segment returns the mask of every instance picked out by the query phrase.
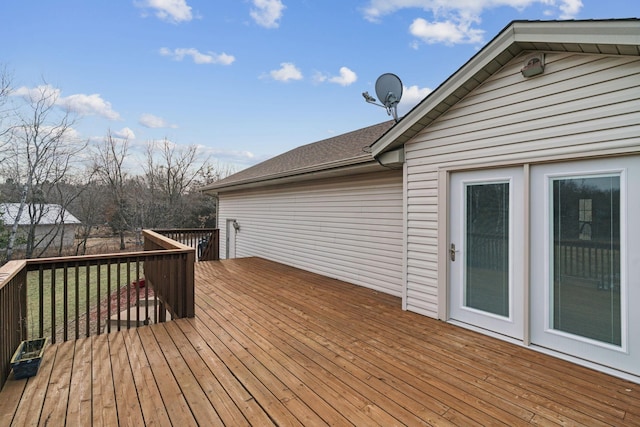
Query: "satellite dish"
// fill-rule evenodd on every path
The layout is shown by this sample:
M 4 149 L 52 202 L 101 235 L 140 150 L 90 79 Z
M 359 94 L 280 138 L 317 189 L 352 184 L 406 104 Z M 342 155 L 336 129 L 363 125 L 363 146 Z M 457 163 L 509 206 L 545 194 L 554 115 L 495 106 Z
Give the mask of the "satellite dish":
M 377 104 L 375 98 L 371 97 L 366 91 L 362 94 L 367 102 L 384 107 L 387 111 L 388 115 L 392 115 L 397 123 L 398 122 L 397 111 L 397 105 L 401 100 L 403 89 L 402 82 L 397 75 L 390 73 L 386 73 L 378 77 L 375 86 L 376 94 L 378 98 L 383 105 Z

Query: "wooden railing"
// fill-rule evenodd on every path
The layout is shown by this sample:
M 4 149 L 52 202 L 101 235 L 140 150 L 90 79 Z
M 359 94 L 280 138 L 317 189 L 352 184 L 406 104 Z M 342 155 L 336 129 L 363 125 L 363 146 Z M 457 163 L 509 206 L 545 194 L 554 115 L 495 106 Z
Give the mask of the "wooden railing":
M 195 317 L 194 287 L 195 249 L 156 232 L 148 232 L 145 236 L 144 247 L 145 251 L 169 250 L 174 251 L 172 263 L 157 259 L 151 259 L 146 262 L 146 278 L 157 292 L 162 303 L 161 308 L 166 308 L 174 318 Z M 159 315 L 164 316 L 164 309 Z
M 26 331 L 26 324 L 22 321 L 26 308 L 26 298 L 27 292 L 26 279 L 26 261 L 10 261 L 0 268 L 0 388 L 1 388 L 9 374 L 11 368 L 9 363 L 14 352 L 25 335 Z
M 219 230 L 212 228 L 196 228 L 192 229 L 154 229 L 153 231 L 197 250 L 197 257 L 199 261 L 215 261 L 219 260 Z
M 164 321 L 168 318 L 194 317 L 194 266 L 196 249 L 151 231 L 144 230 L 145 250 L 138 252 L 13 261 L 0 268 L 0 388 L 8 376 L 10 359 L 21 340 L 39 337 L 49 337 L 52 343 Z

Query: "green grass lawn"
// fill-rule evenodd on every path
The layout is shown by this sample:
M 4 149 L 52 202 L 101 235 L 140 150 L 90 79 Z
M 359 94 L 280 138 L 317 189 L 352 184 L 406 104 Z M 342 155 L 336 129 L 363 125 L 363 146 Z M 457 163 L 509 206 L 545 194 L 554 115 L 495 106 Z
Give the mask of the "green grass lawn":
M 64 278 L 65 274 L 64 269 L 55 269 L 55 292 L 52 294 L 51 269 L 42 272 L 43 292 L 43 336 L 50 336 L 52 327 L 52 313 L 55 308 L 55 322 L 57 334 L 60 338 L 65 312 L 65 294 L 66 296 L 66 315 L 69 320 L 69 337 L 75 336 L 75 317 L 96 311 L 100 302 L 105 300 L 109 295 L 109 282 L 111 293 L 115 292 L 119 286 L 126 287 L 139 276 L 143 276 L 143 263 L 131 263 L 127 273 L 127 264 L 101 265 L 98 273 L 98 266 L 67 268 L 67 285 L 65 290 Z M 39 325 L 40 321 L 39 271 L 28 272 L 27 281 L 27 334 L 29 338 L 40 337 Z M 85 321 L 82 317 L 79 326 L 80 336 L 84 336 L 86 332 Z M 55 293 L 55 302 L 51 299 Z M 98 276 L 100 288 L 98 293 Z

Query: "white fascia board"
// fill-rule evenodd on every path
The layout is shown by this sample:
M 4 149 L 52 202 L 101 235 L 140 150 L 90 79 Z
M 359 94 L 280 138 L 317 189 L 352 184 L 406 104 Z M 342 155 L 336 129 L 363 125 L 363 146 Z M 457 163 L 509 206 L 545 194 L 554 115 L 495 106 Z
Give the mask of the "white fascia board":
M 640 21 L 634 20 L 616 20 L 614 21 L 570 21 L 564 22 L 560 21 L 544 22 L 514 22 L 515 35 L 515 42 L 569 44 L 640 45 Z

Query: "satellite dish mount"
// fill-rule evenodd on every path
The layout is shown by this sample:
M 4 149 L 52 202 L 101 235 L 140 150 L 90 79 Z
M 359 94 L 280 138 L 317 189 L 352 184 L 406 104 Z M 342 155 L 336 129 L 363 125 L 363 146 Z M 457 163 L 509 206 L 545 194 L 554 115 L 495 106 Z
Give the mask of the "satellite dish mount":
M 394 74 L 390 73 L 386 73 L 378 77 L 375 85 L 376 95 L 382 104 L 377 103 L 375 98 L 371 97 L 368 92 L 363 92 L 362 94 L 366 102 L 385 108 L 387 112 L 387 114 L 393 116 L 396 123 L 398 122 L 397 109 L 397 105 L 400 101 L 402 96 L 403 88 L 402 81 Z

